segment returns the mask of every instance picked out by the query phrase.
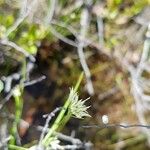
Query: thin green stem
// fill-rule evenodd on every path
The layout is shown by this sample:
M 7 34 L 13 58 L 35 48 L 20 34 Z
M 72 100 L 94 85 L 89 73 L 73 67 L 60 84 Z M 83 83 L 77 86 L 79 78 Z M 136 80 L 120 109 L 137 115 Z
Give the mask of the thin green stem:
M 10 144 L 8 146 L 9 150 L 28 150 L 28 148 L 25 148 L 18 146 Z
M 72 113 L 71 112 L 67 112 L 67 115 L 65 115 L 61 122 L 61 127 L 60 125 L 57 131 L 58 132 L 63 129 L 66 124 L 70 119 L 72 117 Z M 69 111 L 69 110 L 68 109 L 68 111 Z
M 15 102 L 15 120 L 14 120 L 10 133 L 11 131 L 11 135 L 14 137 L 10 140 L 10 144 L 15 144 L 16 138 L 16 136 L 18 132 L 18 126 L 20 122 L 22 113 L 23 106 L 23 102 L 22 95 L 24 89 L 23 82 L 25 81 L 26 77 L 26 60 L 24 60 L 22 66 L 22 72 L 21 70 L 22 78 L 20 83 L 21 84 L 16 87 L 16 88 L 20 94 L 19 95 L 15 95 L 15 92 L 13 95 Z
M 16 136 L 18 132 L 18 126 L 20 122 L 22 113 L 23 104 L 23 100 L 21 95 L 19 96 L 14 95 L 15 103 L 15 119 L 12 126 L 11 133 L 11 134 L 13 137 L 10 141 L 11 144 L 15 144 Z M 21 88 L 18 86 L 19 87 L 17 87 L 20 92 Z
M 61 124 L 62 121 L 63 123 L 63 119 L 65 116 L 66 111 L 67 111 L 70 104 L 70 99 L 68 98 L 65 103 L 62 109 L 54 123 L 49 131 L 45 137 L 42 142 L 42 143 L 46 148 L 49 144 L 51 139 L 49 138 L 54 134 L 52 133 L 56 132 L 57 129 L 58 131 L 58 129 Z M 79 78 L 75 86 L 74 90 L 77 91 L 81 82 L 83 78 L 83 73 L 81 73 Z M 71 116 L 69 118 L 72 116 L 68 115 Z M 65 122 L 66 124 L 66 121 Z

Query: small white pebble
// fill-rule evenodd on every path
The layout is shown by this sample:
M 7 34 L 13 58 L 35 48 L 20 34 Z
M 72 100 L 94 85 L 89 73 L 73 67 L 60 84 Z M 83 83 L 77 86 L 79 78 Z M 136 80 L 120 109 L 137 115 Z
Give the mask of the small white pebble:
M 103 115 L 102 117 L 102 121 L 104 124 L 108 124 L 109 120 L 107 115 Z

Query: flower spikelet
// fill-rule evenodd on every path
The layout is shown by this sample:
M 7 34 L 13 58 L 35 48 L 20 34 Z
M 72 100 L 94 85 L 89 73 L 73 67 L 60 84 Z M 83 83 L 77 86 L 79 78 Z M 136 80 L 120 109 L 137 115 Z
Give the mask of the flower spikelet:
M 90 116 L 87 111 L 87 109 L 91 106 L 86 106 L 85 103 L 89 98 L 88 98 L 84 100 L 80 99 L 79 101 L 79 97 L 76 91 L 72 88 L 70 90 L 69 98 L 71 102 L 70 105 L 70 110 L 74 118 L 75 117 L 79 119 L 83 119 L 85 117 L 90 117 Z

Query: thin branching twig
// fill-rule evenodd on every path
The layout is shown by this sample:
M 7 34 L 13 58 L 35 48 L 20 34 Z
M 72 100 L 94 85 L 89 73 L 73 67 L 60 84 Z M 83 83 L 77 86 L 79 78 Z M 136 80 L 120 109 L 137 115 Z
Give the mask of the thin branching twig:
M 61 107 L 59 107 L 57 108 L 49 114 L 45 117 L 47 117 L 46 122 L 42 130 L 41 137 L 40 135 L 39 145 L 38 143 L 39 147 L 40 147 L 42 143 L 42 139 L 43 140 L 47 130 L 49 126 L 49 122 L 51 121 L 52 117 L 54 117 L 57 112 L 60 111 Z
M 94 94 L 94 90 L 93 85 L 91 79 L 91 75 L 90 71 L 86 62 L 85 56 L 83 50 L 85 45 L 84 41 L 86 36 L 88 32 L 89 24 L 90 20 L 88 19 L 90 18 L 89 11 L 87 7 L 86 7 L 84 8 L 83 9 L 81 15 L 80 26 L 81 24 L 80 34 L 78 40 L 78 46 L 77 48 L 80 61 L 81 64 L 85 74 L 87 82 L 87 89 L 90 95 L 93 95 Z M 87 5 L 91 5 L 93 3 L 91 2 L 93 1 L 89 0 L 87 1 Z

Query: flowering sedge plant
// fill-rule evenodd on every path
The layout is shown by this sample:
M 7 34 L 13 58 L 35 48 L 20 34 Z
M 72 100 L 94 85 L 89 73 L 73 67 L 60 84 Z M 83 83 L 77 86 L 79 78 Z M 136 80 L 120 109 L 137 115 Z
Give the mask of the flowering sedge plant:
M 77 93 L 77 89 L 78 89 L 81 82 L 83 78 L 83 73 L 82 73 L 79 78 L 76 84 L 75 88 L 71 88 L 70 91 L 69 96 L 56 119 L 49 131 L 46 135 L 42 141 L 42 145 L 46 148 L 50 146 L 52 141 L 56 135 L 55 133 L 61 130 L 63 130 L 62 129 L 70 119 L 71 117 L 75 117 L 79 119 L 83 119 L 85 117 L 90 117 L 90 116 L 87 111 L 87 109 L 91 106 L 86 106 L 85 103 L 89 98 L 85 100 L 80 100 L 78 95 Z

